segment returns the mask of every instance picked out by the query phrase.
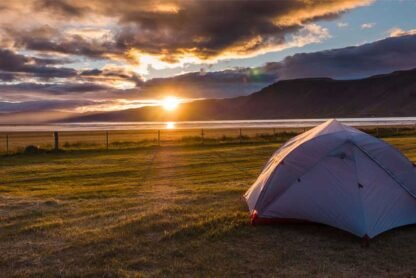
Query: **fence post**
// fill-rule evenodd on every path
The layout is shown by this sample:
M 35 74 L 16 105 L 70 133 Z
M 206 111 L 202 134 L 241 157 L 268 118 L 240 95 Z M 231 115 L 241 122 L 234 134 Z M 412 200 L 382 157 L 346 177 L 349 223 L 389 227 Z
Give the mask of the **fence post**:
M 54 132 L 54 149 L 55 151 L 59 151 L 59 136 L 58 132 Z
M 106 131 L 106 150 L 110 149 L 109 148 L 109 133 L 110 132 Z
M 160 130 L 158 130 L 158 146 L 160 146 Z
M 6 135 L 6 154 L 10 153 L 9 152 L 9 137 L 7 133 Z
M 242 141 L 242 130 L 240 127 L 239 132 L 239 142 L 241 145 Z
M 201 129 L 201 144 L 204 144 L 204 129 Z

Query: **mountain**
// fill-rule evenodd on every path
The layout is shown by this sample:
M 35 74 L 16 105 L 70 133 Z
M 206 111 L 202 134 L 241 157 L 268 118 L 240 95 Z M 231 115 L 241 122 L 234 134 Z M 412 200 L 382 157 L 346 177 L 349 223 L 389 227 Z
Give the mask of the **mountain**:
M 68 112 L 50 111 L 23 111 L 25 112 L 0 113 L 0 125 L 31 125 L 48 123 L 53 122 L 66 121 L 66 119 L 77 116 L 77 114 Z
M 230 70 L 226 70 L 217 72 L 193 72 L 167 78 L 157 78 L 147 81 L 141 85 L 140 92 L 140 97 L 145 98 L 160 98 L 165 96 L 167 92 L 174 90 L 174 94 L 179 97 L 196 99 L 199 98 L 227 98 L 250 94 L 259 90 L 266 86 L 278 81 L 278 77 L 276 73 L 268 70 L 265 66 L 253 69 L 247 68 L 238 68 Z
M 227 98 L 239 96 L 245 96 L 257 91 L 279 80 L 283 80 L 305 78 L 326 77 L 343 80 L 366 78 L 373 75 L 389 73 L 398 70 L 407 70 L 416 67 L 416 32 L 411 31 L 399 36 L 391 37 L 360 45 L 305 53 L 298 53 L 285 57 L 282 61 L 269 62 L 261 66 L 250 68 L 236 68 L 214 72 L 206 71 L 187 73 L 170 77 L 151 79 L 140 85 L 140 97 L 152 99 L 162 97 L 173 88 L 176 96 L 188 98 L 203 98 L 207 99 L 218 98 Z
M 416 116 L 416 69 L 405 71 L 399 71 L 384 75 L 379 75 L 363 79 L 353 80 L 336 80 L 328 78 L 313 78 L 286 80 L 277 82 L 251 95 L 227 99 L 202 100 L 184 104 L 175 112 L 167 112 L 159 107 L 147 107 L 113 112 L 92 114 L 68 119 L 75 122 L 96 121 L 172 121 L 195 120 L 221 120 L 254 119 L 307 118 L 358 117 L 393 117 Z

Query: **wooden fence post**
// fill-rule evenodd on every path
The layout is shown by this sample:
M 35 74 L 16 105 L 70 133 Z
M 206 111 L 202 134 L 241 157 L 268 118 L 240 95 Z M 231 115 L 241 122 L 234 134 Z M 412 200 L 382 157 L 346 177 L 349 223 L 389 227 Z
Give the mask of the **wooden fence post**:
M 9 137 L 7 133 L 6 135 L 6 154 L 10 153 L 9 152 Z
M 58 132 L 54 132 L 54 149 L 55 151 L 59 151 L 59 136 Z
M 242 141 L 242 130 L 240 127 L 239 132 L 239 142 L 241 145 Z
M 110 149 L 109 148 L 109 133 L 110 132 L 106 131 L 106 150 Z
M 201 144 L 204 144 L 204 129 L 201 129 Z
M 160 130 L 158 130 L 158 146 L 160 146 Z

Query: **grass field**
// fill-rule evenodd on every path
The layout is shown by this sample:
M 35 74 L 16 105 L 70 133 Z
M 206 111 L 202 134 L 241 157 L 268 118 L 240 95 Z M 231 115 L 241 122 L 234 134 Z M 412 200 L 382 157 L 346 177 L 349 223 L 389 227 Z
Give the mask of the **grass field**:
M 269 142 L 271 141 L 278 142 L 285 141 L 294 136 L 310 128 L 255 128 L 251 127 L 242 129 L 236 128 L 212 129 L 187 129 L 135 130 L 115 130 L 107 131 L 103 130 L 87 131 L 59 131 L 59 148 L 64 150 L 97 149 L 113 149 L 146 147 L 152 146 L 191 145 L 203 144 L 207 145 L 229 143 Z M 23 152 L 26 147 L 30 145 L 36 146 L 44 150 L 50 150 L 54 148 L 54 139 L 53 132 L 40 132 L 36 131 L 16 132 L 5 132 L 0 131 L 0 154 Z M 385 126 L 381 127 L 371 126 L 366 127 L 361 127 L 364 131 L 379 136 L 407 136 L 412 135 L 416 136 L 416 126 Z
M 415 273 L 414 253 L 416 249 L 416 226 L 405 227 L 384 233 L 372 241 L 370 248 L 360 248 L 360 239 L 340 230 L 321 225 L 249 226 L 247 208 L 240 198 L 258 175 L 263 165 L 280 143 L 260 142 L 259 143 L 148 147 L 108 150 L 72 150 L 60 153 L 20 154 L 0 157 L 0 276 L 121 276 L 180 276 L 197 277 L 305 275 L 335 276 L 342 272 L 344 276 L 375 276 L 391 274 L 409 276 Z M 399 136 L 384 139 L 398 147 L 412 160 L 416 162 L 416 136 Z

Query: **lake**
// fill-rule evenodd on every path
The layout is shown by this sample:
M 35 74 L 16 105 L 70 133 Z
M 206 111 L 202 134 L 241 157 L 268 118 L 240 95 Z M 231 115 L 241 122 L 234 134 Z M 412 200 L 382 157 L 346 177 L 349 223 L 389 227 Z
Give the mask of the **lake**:
M 172 122 L 102 122 L 80 123 L 67 123 L 51 124 L 29 125 L 0 125 L 0 132 L 31 131 L 77 131 L 100 130 L 138 130 L 171 129 L 212 129 L 235 128 L 282 128 L 305 127 L 309 127 L 317 125 L 328 119 L 283 119 L 281 120 L 239 120 L 217 121 L 194 121 Z M 384 118 L 340 118 L 338 120 L 346 124 L 356 126 L 383 126 L 416 125 L 416 117 L 388 117 Z

